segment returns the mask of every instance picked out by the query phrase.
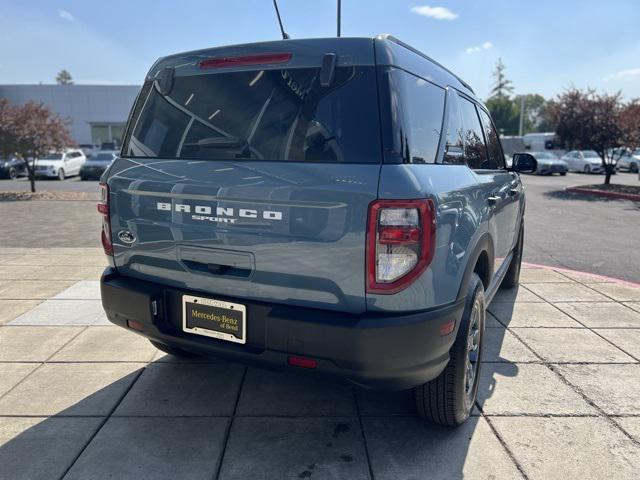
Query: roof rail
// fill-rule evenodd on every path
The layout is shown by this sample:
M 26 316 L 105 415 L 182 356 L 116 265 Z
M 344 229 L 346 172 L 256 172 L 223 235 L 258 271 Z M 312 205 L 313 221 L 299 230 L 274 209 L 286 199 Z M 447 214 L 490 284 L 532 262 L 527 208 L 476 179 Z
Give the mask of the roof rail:
M 447 68 L 432 58 L 428 56 L 419 50 L 404 42 L 390 34 L 379 34 L 374 38 L 380 39 L 387 40 L 397 44 L 424 58 L 433 63 L 447 72 L 455 78 L 465 87 L 469 90 L 475 95 L 475 93 L 471 86 L 457 75 Z

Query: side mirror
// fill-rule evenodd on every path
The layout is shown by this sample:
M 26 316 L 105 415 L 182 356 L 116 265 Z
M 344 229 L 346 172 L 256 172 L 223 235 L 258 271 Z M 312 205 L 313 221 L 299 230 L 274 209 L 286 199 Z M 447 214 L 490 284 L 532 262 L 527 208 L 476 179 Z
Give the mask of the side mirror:
M 520 173 L 534 173 L 537 169 L 537 162 L 534 156 L 528 153 L 514 153 L 510 170 Z

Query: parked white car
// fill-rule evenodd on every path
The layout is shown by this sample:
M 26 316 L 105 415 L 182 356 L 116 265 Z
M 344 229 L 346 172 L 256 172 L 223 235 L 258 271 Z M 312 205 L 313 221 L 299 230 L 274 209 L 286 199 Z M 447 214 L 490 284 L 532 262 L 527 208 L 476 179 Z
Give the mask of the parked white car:
M 631 153 L 626 152 L 622 155 L 618 161 L 618 169 L 627 170 L 634 173 L 640 171 L 640 147 Z
M 603 173 L 604 169 L 602 161 L 596 152 L 591 150 L 575 150 L 567 153 L 562 158 L 567 164 L 570 171 L 589 173 Z
M 37 159 L 35 163 L 35 176 L 40 177 L 56 178 L 63 180 L 69 176 L 78 175 L 82 166 L 86 161 L 86 155 L 79 149 L 67 149 L 63 152 L 51 153 L 40 159 Z

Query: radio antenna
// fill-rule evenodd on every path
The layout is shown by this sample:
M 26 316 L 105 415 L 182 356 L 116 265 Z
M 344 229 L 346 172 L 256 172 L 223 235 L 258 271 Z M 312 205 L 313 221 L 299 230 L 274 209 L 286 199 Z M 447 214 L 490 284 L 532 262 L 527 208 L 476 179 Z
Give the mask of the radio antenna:
M 288 34 L 284 30 L 279 10 L 276 0 L 273 0 L 274 7 L 276 12 L 277 18 L 283 39 L 288 39 L 290 38 Z
M 341 37 L 341 0 L 337 0 L 337 37 Z

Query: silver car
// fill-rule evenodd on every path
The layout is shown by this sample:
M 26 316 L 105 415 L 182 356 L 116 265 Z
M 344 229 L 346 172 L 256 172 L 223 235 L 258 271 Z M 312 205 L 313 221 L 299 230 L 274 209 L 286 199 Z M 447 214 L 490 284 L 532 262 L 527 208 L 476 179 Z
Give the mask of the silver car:
M 552 175 L 555 173 L 565 176 L 568 170 L 568 164 L 551 152 L 545 151 L 539 151 L 537 152 L 530 152 L 535 158 L 537 162 L 537 168 L 536 173 L 540 175 Z
M 589 173 L 604 173 L 604 168 L 601 159 L 595 151 L 591 150 L 574 150 L 564 155 L 562 158 L 568 165 L 570 171 Z
M 627 170 L 631 172 L 635 173 L 639 172 L 640 160 L 640 147 L 631 153 L 626 152 L 622 155 L 618 161 L 618 169 L 623 170 Z

